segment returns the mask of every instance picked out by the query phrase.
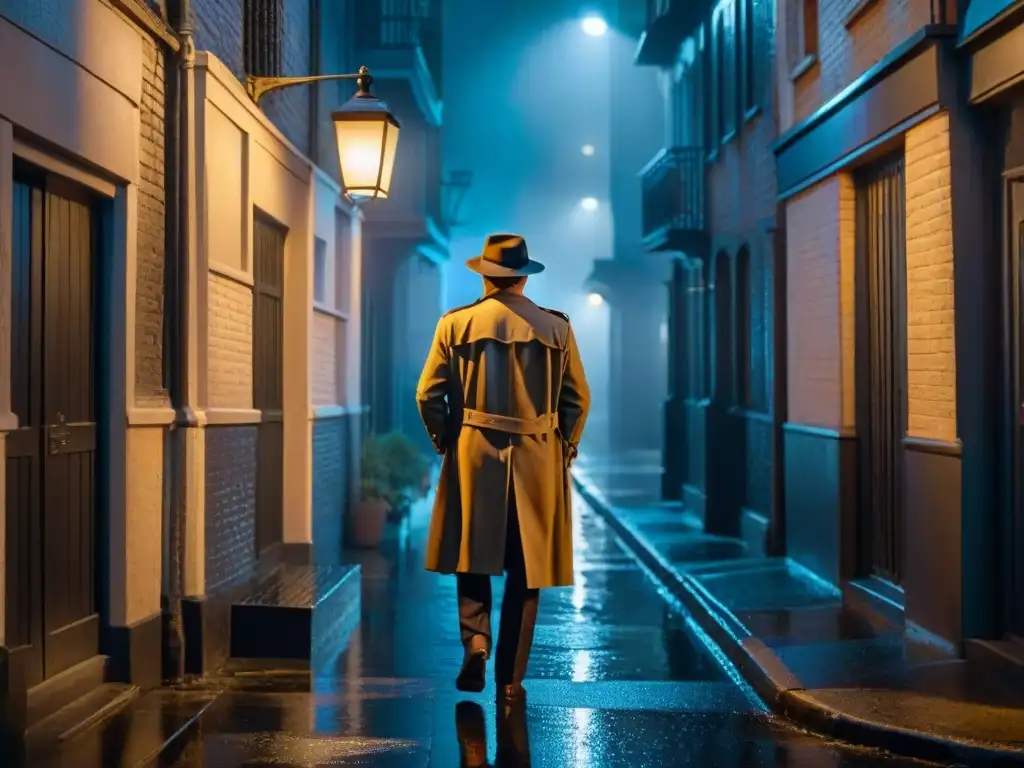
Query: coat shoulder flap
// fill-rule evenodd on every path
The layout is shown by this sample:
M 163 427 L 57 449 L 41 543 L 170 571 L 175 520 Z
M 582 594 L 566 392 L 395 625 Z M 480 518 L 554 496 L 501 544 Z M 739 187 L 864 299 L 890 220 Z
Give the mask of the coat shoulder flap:
M 571 322 L 569 317 L 567 314 L 560 311 L 545 307 L 538 307 L 546 312 L 564 320 L 567 324 Z
M 477 301 L 448 313 L 445 317 L 451 328 L 453 345 L 462 345 L 490 339 L 502 343 L 526 343 L 535 341 L 552 348 L 559 349 L 563 346 L 566 327 L 564 316 L 557 317 L 558 313 L 549 312 L 527 300 L 504 301 L 499 298 L 488 301 L 486 296 Z
M 442 315 L 442 318 L 447 318 L 455 314 L 476 306 L 481 303 L 484 299 L 482 298 L 473 302 L 456 307 L 449 310 Z

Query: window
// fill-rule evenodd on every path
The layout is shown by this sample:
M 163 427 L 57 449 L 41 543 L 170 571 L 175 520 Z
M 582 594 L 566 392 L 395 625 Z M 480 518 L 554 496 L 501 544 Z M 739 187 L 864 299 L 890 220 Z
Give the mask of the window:
M 327 292 L 328 280 L 327 245 L 326 241 L 316 237 L 314 252 L 314 270 L 313 274 L 314 284 L 314 302 L 318 304 L 324 305 L 328 303 L 328 292 Z
M 335 294 L 334 307 L 340 312 L 347 315 L 350 309 L 350 290 L 352 283 L 351 267 L 352 251 L 352 220 L 348 212 L 338 209 L 335 213 L 336 267 L 336 274 L 333 283 Z
M 818 55 L 818 9 L 818 0 L 790 0 L 790 13 L 787 19 L 787 24 L 790 40 L 789 44 L 788 59 L 794 77 L 806 70 Z
M 737 108 L 738 82 L 736 33 L 737 29 L 736 18 L 736 0 L 727 0 L 719 3 L 713 15 L 713 42 L 715 69 L 714 86 L 717 113 L 717 130 L 714 134 L 723 142 L 728 141 L 735 133 L 737 126 Z
M 756 405 L 752 385 L 752 377 L 753 355 L 751 325 L 751 306 L 752 300 L 751 289 L 749 249 L 742 247 L 737 255 L 736 264 L 735 330 L 736 336 L 736 377 L 737 391 L 740 405 L 748 408 Z
M 283 0 L 244 0 L 243 13 L 243 52 L 245 69 L 247 75 L 276 77 L 282 75 Z
M 706 36 L 702 35 L 702 59 L 706 68 L 704 81 L 705 85 L 705 103 L 707 107 L 705 114 L 705 136 L 709 152 L 714 153 L 717 148 L 719 132 L 719 102 L 721 98 L 719 81 L 720 77 L 720 72 L 717 54 L 717 46 L 714 32 L 716 26 L 713 22 L 708 28 Z
M 743 96 L 742 107 L 745 116 L 759 105 L 759 96 L 757 68 L 758 64 L 756 59 L 760 54 L 759 46 L 755 44 L 760 34 L 759 21 L 755 8 L 755 0 L 743 0 L 743 15 L 741 28 L 743 35 L 742 55 L 743 67 Z

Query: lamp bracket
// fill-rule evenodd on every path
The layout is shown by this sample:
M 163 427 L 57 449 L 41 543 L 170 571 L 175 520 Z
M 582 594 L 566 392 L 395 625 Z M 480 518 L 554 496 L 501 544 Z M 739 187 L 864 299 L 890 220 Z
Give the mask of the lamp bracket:
M 296 85 L 306 84 L 324 81 L 341 80 L 353 80 L 366 77 L 370 74 L 366 67 L 361 67 L 359 73 L 332 74 L 312 76 L 286 77 L 276 77 L 246 76 L 246 91 L 252 101 L 258 105 L 261 97 L 267 92 Z

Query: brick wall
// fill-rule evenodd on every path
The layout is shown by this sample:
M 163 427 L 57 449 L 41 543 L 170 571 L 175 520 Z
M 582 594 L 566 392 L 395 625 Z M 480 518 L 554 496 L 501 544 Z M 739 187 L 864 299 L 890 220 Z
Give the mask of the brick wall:
M 255 535 L 257 425 L 208 427 L 206 433 L 206 497 L 205 524 L 206 590 L 210 592 L 248 572 L 256 562 Z
M 708 167 L 707 179 L 709 226 L 713 253 L 727 252 L 734 263 L 733 278 L 737 256 L 742 248 L 747 250 L 748 292 L 745 296 L 735 295 L 735 302 L 746 302 L 748 349 L 735 349 L 734 372 L 741 365 L 746 366 L 751 398 L 737 404 L 767 413 L 771 399 L 772 334 L 771 273 L 774 263 L 772 225 L 776 216 L 777 192 L 775 159 L 771 147 L 777 136 L 777 125 L 771 89 L 767 87 L 760 97 L 761 109 L 751 120 L 742 123 L 736 137 L 718 148 L 718 156 Z M 773 456 L 770 425 L 756 417 L 749 417 L 735 432 L 735 449 L 743 458 L 746 468 L 742 473 L 746 486 L 737 500 L 741 506 L 764 513 L 769 512 Z M 730 302 L 733 318 L 717 328 L 734 328 L 737 308 Z M 713 361 L 715 350 L 708 344 L 709 361 Z M 706 301 L 715 302 L 714 295 L 709 294 Z M 726 290 L 737 290 L 733 285 Z
M 956 354 L 954 336 L 953 260 L 949 128 L 949 114 L 941 113 L 907 132 L 905 141 L 906 167 L 907 369 L 908 399 L 908 433 L 916 437 L 952 441 L 956 439 Z
M 195 40 L 197 49 L 211 52 L 227 66 L 240 81 L 244 80 L 243 17 L 243 0 L 192 0 L 192 9 L 195 25 Z M 311 87 L 297 86 L 269 94 L 260 101 L 262 109 L 287 138 L 308 157 L 310 150 L 309 131 Z M 284 5 L 285 14 L 283 27 L 282 76 L 301 76 L 311 74 L 310 49 L 310 2 L 306 0 L 285 0 Z
M 822 182 L 790 200 L 786 208 L 787 252 L 787 368 L 789 420 L 796 423 L 833 428 L 841 426 L 844 420 L 843 397 L 843 297 L 844 258 L 851 259 L 853 250 L 841 244 L 840 199 L 847 194 L 842 188 L 850 185 L 849 179 L 836 176 Z
M 839 344 L 841 384 L 840 427 L 853 427 L 856 423 L 856 301 L 856 192 L 852 174 L 842 173 L 837 178 L 838 187 L 839 287 L 839 319 L 840 325 Z
M 311 358 L 314 362 L 311 372 L 311 398 L 314 406 L 337 404 L 339 400 L 337 382 L 337 336 L 341 325 L 339 319 L 324 313 L 314 312 L 312 331 L 312 343 Z
M 918 29 L 932 22 L 932 0 L 880 0 L 870 5 L 856 20 L 849 20 L 849 15 L 863 0 L 819 0 L 819 47 L 818 62 L 793 83 L 795 122 L 799 121 L 811 114 Z M 787 0 L 779 5 L 786 16 L 784 22 L 788 39 L 794 32 L 794 17 L 800 6 L 799 0 Z
M 138 403 L 166 403 L 163 373 L 164 269 L 165 245 L 165 52 L 148 38 L 144 44 L 141 120 L 135 313 L 135 393 Z
M 353 417 L 346 417 L 317 420 L 313 427 L 313 476 L 312 499 L 314 561 L 318 564 L 339 563 L 344 542 L 345 521 L 348 515 L 354 487 L 354 460 L 358 452 L 353 440 L 358 433 L 358 425 L 353 422 Z
M 233 408 L 252 408 L 252 291 L 250 287 L 218 274 L 210 272 L 209 278 L 208 303 L 209 308 L 208 363 L 208 405 L 212 407 Z

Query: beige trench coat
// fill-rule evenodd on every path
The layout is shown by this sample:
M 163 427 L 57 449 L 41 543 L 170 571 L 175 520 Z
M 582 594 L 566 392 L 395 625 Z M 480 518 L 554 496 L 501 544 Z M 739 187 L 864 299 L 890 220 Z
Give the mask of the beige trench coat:
M 506 522 L 510 488 L 514 488 L 529 588 L 568 586 L 574 582 L 569 465 L 581 437 L 589 409 L 589 388 L 568 316 L 540 307 L 522 295 L 502 291 L 485 296 L 474 304 L 451 311 L 441 318 L 416 391 L 420 414 L 437 451 L 444 455 L 430 528 L 426 560 L 428 571 L 500 575 L 504 569 Z

